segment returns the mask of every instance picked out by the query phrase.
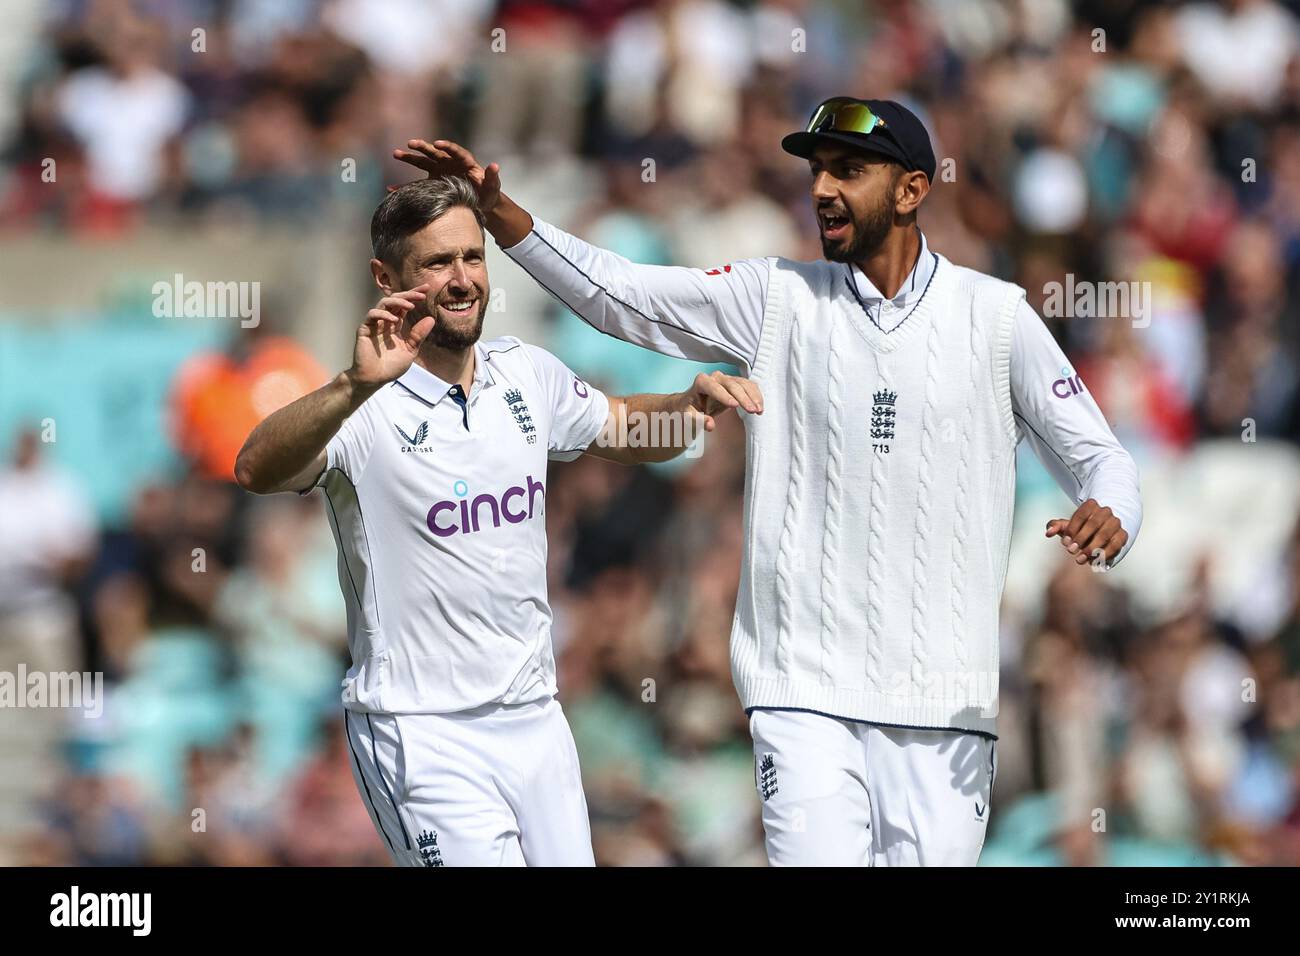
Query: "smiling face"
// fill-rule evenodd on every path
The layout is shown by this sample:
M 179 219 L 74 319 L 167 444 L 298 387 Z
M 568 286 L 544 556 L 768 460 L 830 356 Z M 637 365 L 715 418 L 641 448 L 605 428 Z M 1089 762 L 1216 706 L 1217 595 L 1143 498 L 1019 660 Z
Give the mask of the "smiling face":
M 397 267 L 383 262 L 376 272 L 376 279 L 386 292 L 397 292 L 428 284 L 425 301 L 416 305 L 407 318 L 415 323 L 427 313 L 435 316 L 435 325 L 426 342 L 436 347 L 459 351 L 471 347 L 481 336 L 489 289 L 485 257 L 484 234 L 471 210 L 456 205 L 440 217 L 409 236 L 403 244 L 402 262 Z
M 839 262 L 861 262 L 878 250 L 894 224 L 898 205 L 899 181 L 906 174 L 901 166 L 877 154 L 830 142 L 817 146 L 809 160 L 812 182 L 810 191 L 818 221 L 824 258 Z

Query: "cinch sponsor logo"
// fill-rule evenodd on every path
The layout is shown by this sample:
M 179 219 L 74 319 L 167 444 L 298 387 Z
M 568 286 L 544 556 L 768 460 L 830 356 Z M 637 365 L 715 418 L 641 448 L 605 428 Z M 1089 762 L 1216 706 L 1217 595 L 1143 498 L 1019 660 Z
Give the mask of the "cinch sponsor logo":
M 539 495 L 543 506 L 536 512 L 544 515 L 545 485 L 528 475 L 524 486 L 511 486 L 498 497 L 487 492 L 470 498 L 467 482 L 458 480 L 452 488 L 457 500 L 443 500 L 434 504 L 427 513 L 426 524 L 434 535 L 441 537 L 478 532 L 490 522 L 492 528 L 500 527 L 503 519 L 507 523 L 516 524 L 533 517 Z
M 1066 367 L 1061 370 L 1063 377 L 1053 382 L 1052 387 L 1053 394 L 1059 398 L 1065 399 L 1083 392 L 1084 388 L 1080 375 Z

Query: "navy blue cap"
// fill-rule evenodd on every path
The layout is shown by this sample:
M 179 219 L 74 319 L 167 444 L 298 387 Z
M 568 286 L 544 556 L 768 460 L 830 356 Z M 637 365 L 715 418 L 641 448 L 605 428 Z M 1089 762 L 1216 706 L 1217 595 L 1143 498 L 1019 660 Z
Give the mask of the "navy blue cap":
M 868 134 L 828 129 L 823 131 L 800 131 L 784 136 L 781 147 L 787 152 L 803 158 L 810 158 L 817 144 L 826 141 L 840 142 L 889 157 L 910 170 L 922 170 L 933 183 L 936 169 L 936 161 L 928 132 L 918 117 L 910 110 L 895 101 L 888 100 L 852 98 L 863 104 L 884 121 L 884 128 L 878 127 Z

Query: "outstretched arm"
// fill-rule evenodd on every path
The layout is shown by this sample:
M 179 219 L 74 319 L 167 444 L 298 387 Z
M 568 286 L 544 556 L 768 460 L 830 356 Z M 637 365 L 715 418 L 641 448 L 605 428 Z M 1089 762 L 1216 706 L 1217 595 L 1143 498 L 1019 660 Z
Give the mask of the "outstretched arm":
M 483 166 L 464 148 L 447 140 L 410 140 L 407 149 L 394 149 L 394 157 L 433 175 L 464 175 L 477 188 L 487 227 L 502 249 L 546 290 L 599 331 L 669 356 L 699 361 L 736 363 L 746 369 L 752 367 L 759 343 L 771 264 L 768 259 L 747 259 L 709 270 L 673 266 L 645 265 L 592 245 L 528 213 L 502 193 L 499 165 Z
M 762 414 L 762 396 L 757 384 L 749 380 L 716 371 L 710 374 L 700 373 L 689 390 L 674 394 L 647 394 L 609 398 L 610 412 L 604 428 L 587 451 L 594 456 L 624 464 L 631 464 L 667 461 L 682 453 L 701 432 L 711 432 L 717 427 L 714 416 L 734 408 L 742 408 L 750 414 Z
M 1014 416 L 1037 456 L 1077 507 L 1071 516 L 1054 519 L 1046 526 L 1046 537 L 1057 537 L 1079 565 L 1092 562 L 1098 567 L 1111 567 L 1126 555 L 1137 536 L 1142 517 L 1138 471 L 1131 455 L 1120 445 L 1096 403 L 1037 314 L 1023 299 L 1014 320 L 1011 362 L 1011 385 Z

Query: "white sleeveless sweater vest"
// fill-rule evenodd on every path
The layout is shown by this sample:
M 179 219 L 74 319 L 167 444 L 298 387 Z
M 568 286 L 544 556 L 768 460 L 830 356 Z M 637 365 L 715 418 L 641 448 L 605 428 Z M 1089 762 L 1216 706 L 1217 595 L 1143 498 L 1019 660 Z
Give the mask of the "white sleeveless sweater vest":
M 1009 368 L 1013 319 L 1023 289 L 938 258 L 929 286 L 907 318 L 888 334 L 871 322 L 851 288 L 845 264 L 773 259 L 760 344 L 751 374 L 764 392 L 764 415 L 747 417 L 746 545 L 731 644 L 732 673 L 744 707 L 802 708 L 844 718 L 889 724 L 995 733 L 998 666 L 998 609 L 1006 572 L 1014 499 L 1016 429 L 1012 413 Z

